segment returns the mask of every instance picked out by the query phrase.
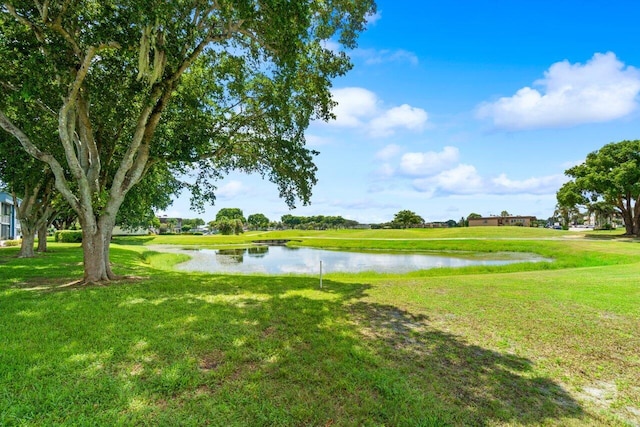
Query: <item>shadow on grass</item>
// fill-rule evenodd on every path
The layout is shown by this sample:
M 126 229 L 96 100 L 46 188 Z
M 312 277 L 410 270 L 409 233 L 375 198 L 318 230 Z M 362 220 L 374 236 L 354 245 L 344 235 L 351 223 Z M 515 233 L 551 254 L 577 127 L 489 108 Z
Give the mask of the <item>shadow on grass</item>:
M 112 236 L 111 242 L 116 244 L 127 245 L 141 246 L 148 242 L 154 240 L 155 236 Z
M 611 232 L 606 230 L 601 230 L 602 234 L 598 234 L 598 231 L 594 231 L 589 233 L 584 234 L 584 238 L 588 240 L 605 240 L 609 241 L 614 240 L 634 242 L 639 242 L 638 236 L 629 235 L 623 234 L 611 234 Z
M 354 317 L 361 326 L 363 336 L 377 345 L 384 343 L 388 359 L 412 371 L 411 376 L 425 391 L 432 393 L 445 404 L 462 413 L 464 424 L 480 425 L 491 419 L 500 422 L 514 422 L 524 424 L 539 424 L 549 419 L 582 416 L 582 410 L 576 401 L 558 384 L 551 379 L 535 376 L 532 372 L 532 361 L 512 354 L 506 354 L 465 343 L 460 337 L 432 328 L 426 316 L 414 316 L 392 306 L 358 302 L 350 307 Z
M 534 376 L 529 360 L 467 344 L 457 337 L 431 327 L 427 317 L 415 317 L 392 306 L 363 301 L 369 285 L 325 281 L 321 291 L 315 278 L 290 276 L 225 276 L 146 271 L 152 278 L 122 286 L 77 289 L 72 292 L 11 292 L 1 297 L 0 332 L 4 351 L 0 353 L 0 401 L 0 423 L 24 423 L 43 424 L 82 420 L 85 424 L 276 425 L 480 425 L 491 422 L 537 424 L 554 419 L 583 416 L 580 406 L 553 380 Z M 48 260 L 72 262 L 65 253 Z

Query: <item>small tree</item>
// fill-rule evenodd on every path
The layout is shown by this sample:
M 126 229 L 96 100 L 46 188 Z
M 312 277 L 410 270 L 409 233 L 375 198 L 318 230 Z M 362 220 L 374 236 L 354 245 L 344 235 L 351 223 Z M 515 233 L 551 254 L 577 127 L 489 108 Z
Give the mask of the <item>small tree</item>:
M 219 231 L 223 235 L 241 234 L 244 230 L 243 228 L 244 226 L 242 221 L 238 219 L 229 219 L 224 217 L 221 219 L 210 223 L 211 226 Z

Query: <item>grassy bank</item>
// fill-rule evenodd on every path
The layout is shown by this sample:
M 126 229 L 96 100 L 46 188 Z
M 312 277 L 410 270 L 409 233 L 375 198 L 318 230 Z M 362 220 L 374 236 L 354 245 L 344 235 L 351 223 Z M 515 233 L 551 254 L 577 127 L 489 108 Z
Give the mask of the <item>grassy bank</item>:
M 168 270 L 178 259 L 173 255 L 148 252 L 146 243 L 197 244 L 175 235 L 154 239 L 123 239 L 111 249 L 115 270 L 130 278 L 104 287 L 63 286 L 81 276 L 81 254 L 77 245 L 51 245 L 52 251 L 33 260 L 14 259 L 15 247 L 0 250 L 0 425 L 482 425 L 626 425 L 640 422 L 640 288 L 638 284 L 640 245 L 633 241 L 574 238 L 570 233 L 521 236 L 520 241 L 498 233 L 458 237 L 435 230 L 384 233 L 365 230 L 362 234 L 337 232 L 300 234 L 301 244 L 355 249 L 431 251 L 462 250 L 519 250 L 551 255 L 557 260 L 552 269 L 529 271 L 508 266 L 487 270 L 464 270 L 403 275 L 331 274 L 320 291 L 316 278 L 188 274 Z M 243 243 L 254 236 L 229 237 L 194 236 L 209 246 Z M 281 233 L 268 236 L 293 238 L 295 233 Z

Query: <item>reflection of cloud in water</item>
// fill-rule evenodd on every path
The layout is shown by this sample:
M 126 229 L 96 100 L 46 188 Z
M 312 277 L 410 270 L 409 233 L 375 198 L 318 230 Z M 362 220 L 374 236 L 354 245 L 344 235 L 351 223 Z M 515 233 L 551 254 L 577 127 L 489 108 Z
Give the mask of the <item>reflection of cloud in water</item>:
M 319 274 L 321 259 L 323 264 L 323 272 L 351 272 L 374 271 L 384 273 L 396 272 L 400 273 L 425 269 L 444 267 L 461 267 L 477 265 L 499 265 L 517 262 L 531 262 L 550 261 L 533 254 L 504 254 L 504 259 L 471 259 L 448 256 L 440 256 L 420 254 L 392 254 L 345 252 L 323 250 L 310 248 L 291 248 L 280 246 L 271 247 L 262 246 L 246 249 L 220 250 L 210 250 L 206 249 L 190 251 L 191 260 L 177 266 L 180 270 L 210 272 L 259 273 L 282 274 Z

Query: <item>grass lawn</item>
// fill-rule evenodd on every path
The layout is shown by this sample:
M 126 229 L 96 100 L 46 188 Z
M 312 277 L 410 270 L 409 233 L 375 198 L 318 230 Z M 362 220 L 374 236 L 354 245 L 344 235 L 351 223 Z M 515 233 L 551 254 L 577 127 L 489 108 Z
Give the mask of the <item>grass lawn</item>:
M 29 260 L 15 258 L 18 248 L 0 248 L 0 425 L 359 425 L 636 425 L 640 424 L 640 243 L 611 233 L 583 233 L 517 228 L 247 233 L 242 236 L 159 236 L 155 238 L 118 238 L 112 246 L 113 270 L 129 278 L 104 286 L 64 286 L 83 275 L 79 245 L 50 244 L 50 252 Z M 181 257 L 149 251 L 148 244 L 221 246 L 246 244 L 252 240 L 269 238 L 300 240 L 296 244 L 356 250 L 534 252 L 557 260 L 553 263 L 429 270 L 402 275 L 363 274 L 328 274 L 319 290 L 317 277 L 190 274 L 170 269 Z

